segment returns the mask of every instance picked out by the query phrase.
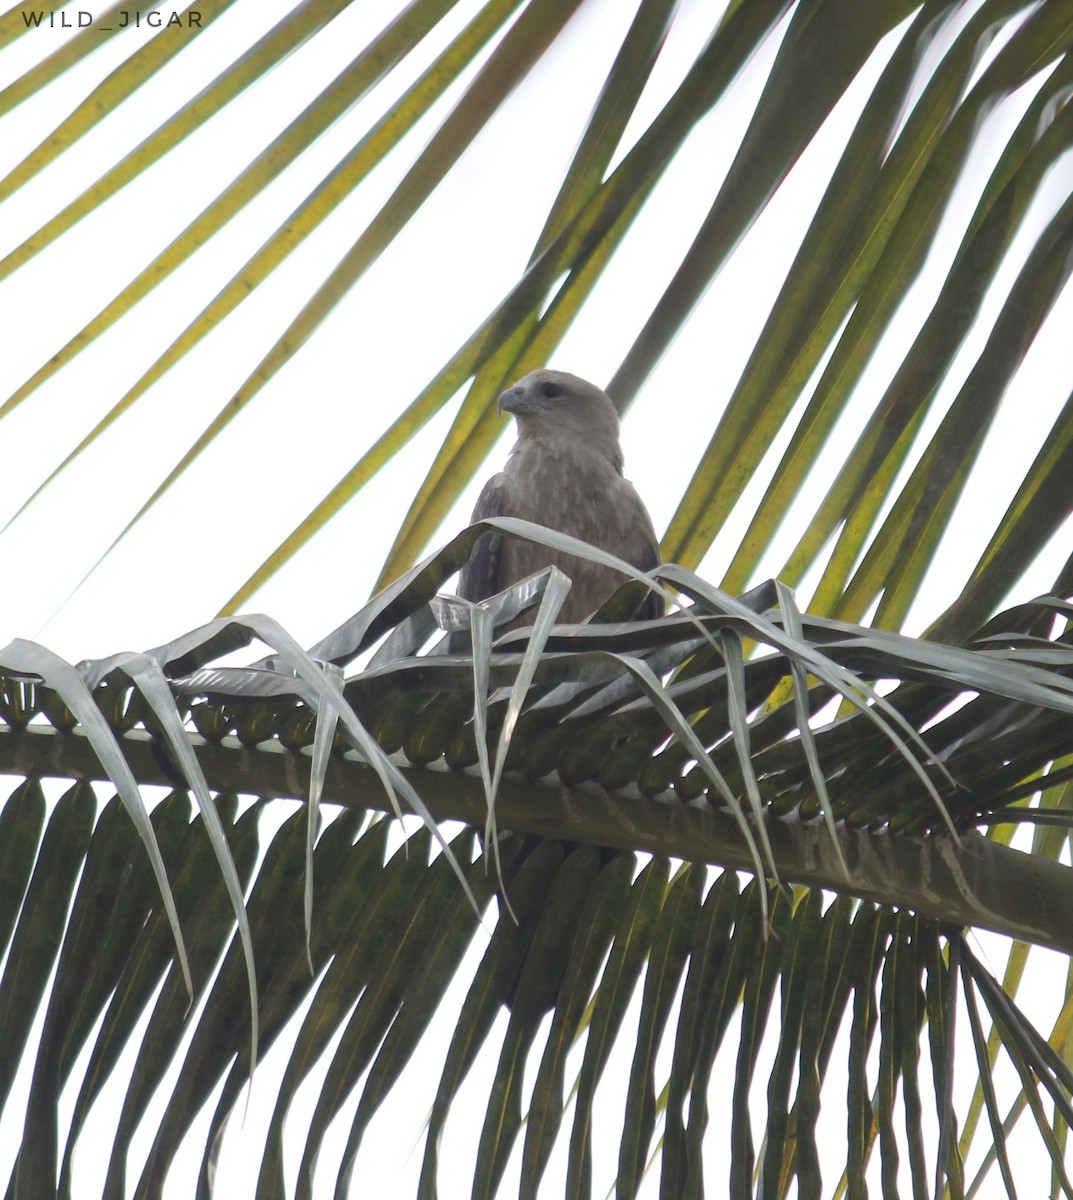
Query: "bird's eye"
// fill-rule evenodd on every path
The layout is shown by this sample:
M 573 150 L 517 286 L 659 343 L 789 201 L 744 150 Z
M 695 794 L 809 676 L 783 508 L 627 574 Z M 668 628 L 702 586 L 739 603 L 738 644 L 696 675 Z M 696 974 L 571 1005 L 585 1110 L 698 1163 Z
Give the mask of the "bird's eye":
M 545 383 L 542 387 L 542 392 L 545 398 L 552 399 L 560 397 L 563 393 L 563 388 L 559 385 L 555 383 Z

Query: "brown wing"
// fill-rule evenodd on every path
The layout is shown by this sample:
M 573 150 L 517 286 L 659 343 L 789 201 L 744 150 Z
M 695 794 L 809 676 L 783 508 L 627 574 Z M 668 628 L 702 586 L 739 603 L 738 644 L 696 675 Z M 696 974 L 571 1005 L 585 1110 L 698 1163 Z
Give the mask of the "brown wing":
M 570 490 L 565 485 L 551 488 L 546 510 L 536 517 L 518 493 L 519 483 L 506 473 L 498 473 L 487 482 L 473 511 L 471 522 L 495 516 L 525 516 L 600 545 L 642 570 L 651 570 L 662 561 L 651 520 L 637 491 L 619 475 L 604 497 L 604 506 L 584 518 L 576 500 L 556 517 L 555 504 L 569 498 Z M 498 593 L 511 584 L 554 561 L 575 583 L 559 617 L 568 624 L 588 617 L 625 580 L 617 572 L 493 532 L 480 538 L 459 577 L 458 596 L 476 602 Z M 663 600 L 654 593 L 648 593 L 636 614 L 637 619 L 654 619 L 664 614 Z
M 471 601 L 479 601 L 497 593 L 506 585 L 502 583 L 501 552 L 503 537 L 497 533 L 487 533 L 479 539 L 468 561 L 459 573 L 458 596 Z M 500 472 L 488 480 L 481 492 L 472 514 L 471 524 L 490 517 L 512 515 L 508 510 L 509 478 Z
M 643 571 L 649 571 L 663 563 L 659 545 L 649 513 L 636 489 L 624 479 L 623 505 L 626 530 L 619 556 Z M 657 593 L 649 592 L 636 614 L 636 620 L 654 620 L 664 615 L 664 601 Z

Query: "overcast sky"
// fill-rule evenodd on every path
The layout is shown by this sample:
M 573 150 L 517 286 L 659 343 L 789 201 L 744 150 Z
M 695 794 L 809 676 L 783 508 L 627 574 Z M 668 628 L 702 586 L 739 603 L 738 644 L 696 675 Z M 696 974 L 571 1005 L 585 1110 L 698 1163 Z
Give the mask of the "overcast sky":
M 523 268 L 634 8 L 617 0 L 592 0 L 410 225 L 302 350 L 71 599 L 67 595 L 233 392 L 387 197 L 458 94 L 456 90 L 266 283 L 0 536 L 0 645 L 15 636 L 38 638 L 71 660 L 162 643 L 209 618 L 417 393 L 501 298 Z M 398 9 L 395 0 L 356 4 L 154 168 L 0 286 L 0 399 L 9 395 L 171 240 Z M 123 393 L 479 6 L 463 0 L 401 70 L 361 101 L 199 254 L 4 421 L 0 525 Z M 894 43 L 887 39 L 707 295 L 642 392 L 624 424 L 626 467 L 663 531 L 704 445 L 681 435 L 699 413 L 706 429 L 729 397 L 858 110 Z M 773 38 L 720 106 L 699 124 L 552 363 L 603 384 L 610 378 L 690 242 L 737 147 L 778 42 Z M 454 404 L 257 596 L 252 607 L 271 613 L 302 642 L 310 643 L 365 602 L 391 541 L 454 413 Z M 185 54 L 2 206 L 0 255 L 6 254 L 198 89 L 292 5 L 277 0 L 237 3 Z M 1073 295 L 1068 288 L 1028 358 L 982 454 L 984 478 L 944 543 L 942 564 L 909 624 L 919 631 L 956 595 L 1036 450 L 1020 432 L 1051 421 L 1073 383 L 1068 331 L 1073 323 Z M 117 37 L 51 87 L 0 120 L 0 174 L 6 174 L 130 49 L 130 39 Z M 711 0 L 684 0 L 626 144 L 664 102 L 711 28 Z M 421 1131 L 411 1119 L 429 1099 L 406 1096 L 384 1110 L 370 1139 L 386 1162 L 404 1157 Z M 862 390 L 882 386 L 938 286 L 929 274 L 901 313 Z M 964 187 L 978 186 L 1032 93 L 1028 88 L 991 116 Z M 20 39 L 0 52 L 0 80 L 14 79 L 70 35 L 57 27 Z M 767 479 L 762 471 L 700 571 L 718 580 Z M 1047 587 L 1067 553 L 1068 529 L 1017 591 L 1022 600 Z M 440 543 L 465 523 L 482 478 L 506 456 L 507 438 L 441 530 Z M 1033 221 L 1045 220 L 1073 183 L 1069 158 L 1053 177 Z M 847 413 L 824 462 L 838 463 L 868 409 L 864 402 Z M 804 507 L 769 555 L 762 574 L 775 573 L 803 528 Z M 952 256 L 961 231 L 949 229 L 936 242 L 940 266 Z M 242 1179 L 243 1139 L 220 1166 Z M 982 343 L 982 328 L 960 358 L 962 379 Z M 831 472 L 821 463 L 810 486 L 825 489 Z

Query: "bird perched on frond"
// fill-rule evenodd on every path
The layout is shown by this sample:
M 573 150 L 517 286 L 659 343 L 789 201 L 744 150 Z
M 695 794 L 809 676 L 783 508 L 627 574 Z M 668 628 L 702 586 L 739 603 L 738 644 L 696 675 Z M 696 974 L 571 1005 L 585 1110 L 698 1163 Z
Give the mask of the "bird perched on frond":
M 609 397 L 599 388 L 573 374 L 541 368 L 524 377 L 499 397 L 499 411 L 516 417 L 518 436 L 504 469 L 484 484 L 471 521 L 503 515 L 531 521 L 590 543 L 645 571 L 660 565 L 661 557 L 651 518 L 634 486 L 624 477 L 618 415 Z M 478 601 L 553 563 L 571 579 L 572 586 L 557 620 L 575 624 L 590 616 L 628 578 L 612 568 L 496 532 L 482 536 L 460 575 L 459 596 Z M 649 620 L 663 614 L 663 601 L 650 591 L 635 616 Z

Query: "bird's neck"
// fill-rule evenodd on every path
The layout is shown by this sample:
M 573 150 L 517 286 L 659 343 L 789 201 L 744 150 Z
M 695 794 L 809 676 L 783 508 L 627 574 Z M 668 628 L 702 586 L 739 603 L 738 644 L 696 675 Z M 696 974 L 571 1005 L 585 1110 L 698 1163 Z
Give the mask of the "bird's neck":
M 520 474 L 527 474 L 536 460 L 549 457 L 565 467 L 588 473 L 601 469 L 621 475 L 623 471 L 623 458 L 618 439 L 591 431 L 580 432 L 561 428 L 543 429 L 536 433 L 522 429 L 510 455 L 509 469 Z

